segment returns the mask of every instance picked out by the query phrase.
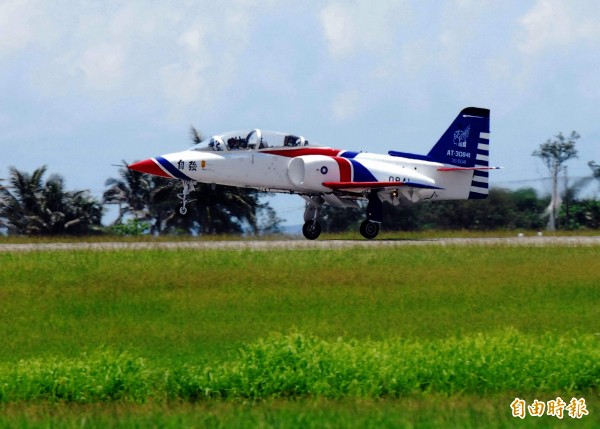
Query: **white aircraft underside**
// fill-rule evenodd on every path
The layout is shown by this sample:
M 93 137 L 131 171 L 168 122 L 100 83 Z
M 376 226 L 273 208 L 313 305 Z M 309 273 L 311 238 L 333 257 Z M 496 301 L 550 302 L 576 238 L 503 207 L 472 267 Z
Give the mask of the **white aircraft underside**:
M 151 158 L 129 165 L 130 169 L 163 177 L 182 180 L 183 186 L 181 213 L 186 214 L 187 197 L 196 182 L 253 188 L 274 192 L 296 193 L 302 196 L 308 203 L 305 215 L 304 235 L 309 239 L 318 238 L 321 229 L 318 220 L 320 208 L 324 203 L 339 207 L 357 207 L 356 199 L 368 199 L 367 218 L 361 226 L 361 234 L 367 238 L 373 238 L 377 235 L 382 218 L 384 200 L 396 206 L 402 197 L 412 202 L 427 200 L 481 199 L 488 196 L 488 170 L 497 167 L 489 167 L 489 109 L 465 108 L 426 156 L 391 151 L 386 155 L 340 150 L 311 143 L 301 136 L 257 129 L 231 132 L 215 136 L 186 150 Z

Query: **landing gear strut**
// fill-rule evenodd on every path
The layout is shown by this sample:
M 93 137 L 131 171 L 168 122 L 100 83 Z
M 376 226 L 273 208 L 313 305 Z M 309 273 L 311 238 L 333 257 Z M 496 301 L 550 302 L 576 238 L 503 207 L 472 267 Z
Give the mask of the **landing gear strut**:
M 368 196 L 367 215 L 367 220 L 363 221 L 360 227 L 360 232 L 363 237 L 369 239 L 375 238 L 379 232 L 379 225 L 383 220 L 383 204 L 376 191 L 372 190 Z
M 188 196 L 191 192 L 195 190 L 194 181 L 186 180 L 182 180 L 183 189 L 181 193 L 177 194 L 177 196 L 181 201 L 181 205 L 178 212 L 182 215 L 185 215 L 187 212 L 186 204 L 191 201 L 188 200 Z

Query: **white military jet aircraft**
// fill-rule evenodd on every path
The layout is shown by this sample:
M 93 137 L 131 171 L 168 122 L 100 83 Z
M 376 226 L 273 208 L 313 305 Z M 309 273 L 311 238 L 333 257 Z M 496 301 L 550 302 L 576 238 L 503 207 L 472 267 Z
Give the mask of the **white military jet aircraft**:
M 361 225 L 360 232 L 366 238 L 371 239 L 377 236 L 383 217 L 383 201 L 398 206 L 401 197 L 413 202 L 424 200 L 484 199 L 488 194 L 488 171 L 499 167 L 489 167 L 490 113 L 488 109 L 470 107 L 462 110 L 454 121 L 426 156 L 389 150 L 387 155 L 348 151 L 314 144 L 302 136 L 257 129 L 224 133 L 201 142 L 186 150 L 151 158 L 131 164 L 128 168 L 140 172 L 183 181 L 183 192 L 178 196 L 182 201 L 180 213 L 185 215 L 188 197 L 196 182 L 253 188 L 265 191 L 298 194 L 308 202 L 304 217 L 303 235 L 308 239 L 314 240 L 320 235 L 319 212 L 324 203 L 339 207 L 358 207 L 357 200 L 367 200 L 366 219 Z

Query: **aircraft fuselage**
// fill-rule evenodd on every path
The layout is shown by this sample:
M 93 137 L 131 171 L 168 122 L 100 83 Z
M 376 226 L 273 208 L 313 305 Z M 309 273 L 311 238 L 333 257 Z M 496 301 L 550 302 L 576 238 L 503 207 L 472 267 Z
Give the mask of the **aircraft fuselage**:
M 312 232 L 304 230 L 306 238 L 315 239 L 321 231 L 317 221 L 320 207 L 324 202 L 341 207 L 356 206 L 356 200 L 368 199 L 367 219 L 360 230 L 366 238 L 374 238 L 382 218 L 382 201 L 397 205 L 401 196 L 412 202 L 423 200 L 479 199 L 488 197 L 488 187 L 489 153 L 489 109 L 465 108 L 426 156 L 390 151 L 387 155 L 343 150 L 312 144 L 303 137 L 284 133 L 256 130 L 230 132 L 215 136 L 186 150 L 147 159 L 130 165 L 130 169 L 163 177 L 182 180 L 184 184 L 182 215 L 184 213 L 187 196 L 196 182 L 251 188 L 268 191 L 300 194 L 309 203 L 305 215 L 305 229 L 313 228 Z

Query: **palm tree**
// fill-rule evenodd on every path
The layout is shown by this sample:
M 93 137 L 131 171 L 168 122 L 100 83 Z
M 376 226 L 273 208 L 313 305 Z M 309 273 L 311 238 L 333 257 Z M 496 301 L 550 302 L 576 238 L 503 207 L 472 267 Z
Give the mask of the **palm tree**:
M 160 202 L 172 196 L 176 199 L 173 186 L 175 182 L 155 176 L 145 175 L 126 168 L 120 168 L 119 173 L 120 179 L 108 178 L 104 184 L 110 188 L 103 193 L 103 200 L 105 204 L 116 204 L 119 208 L 119 214 L 114 224 L 122 224 L 124 216 L 131 215 L 137 220 L 148 221 L 151 225 L 151 233 L 162 233 L 166 229 L 168 220 L 176 215 L 173 207 Z
M 10 168 L 9 186 L 0 186 L 0 226 L 6 228 L 9 233 L 31 235 L 85 234 L 100 226 L 102 211 L 101 205 L 89 195 L 89 191 L 76 191 L 68 192 L 64 190 L 64 180 L 59 175 L 52 175 L 44 184 L 43 177 L 47 168 L 43 166 L 35 170 L 31 175 L 20 171 L 15 168 Z
M 138 173 L 127 168 L 120 168 L 119 173 L 120 179 L 108 178 L 105 182 L 105 186 L 109 186 L 109 189 L 104 192 L 102 201 L 106 204 L 117 204 L 119 208 L 119 213 L 115 223 L 120 224 L 126 214 L 130 214 L 139 219 L 145 219 L 149 217 L 147 208 L 150 201 L 151 184 L 149 180 L 151 176 L 146 176 Z

